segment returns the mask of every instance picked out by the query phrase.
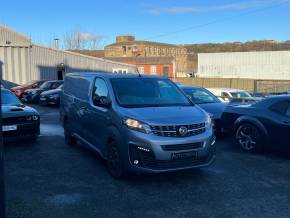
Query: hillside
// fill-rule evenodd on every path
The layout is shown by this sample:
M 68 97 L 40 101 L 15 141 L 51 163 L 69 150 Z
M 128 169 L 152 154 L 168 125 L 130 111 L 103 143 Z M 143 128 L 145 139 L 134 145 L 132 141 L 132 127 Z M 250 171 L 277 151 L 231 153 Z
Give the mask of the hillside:
M 282 42 L 279 42 L 271 40 L 264 40 L 262 41 L 250 41 L 243 43 L 239 42 L 225 43 L 215 43 L 195 44 L 185 45 L 185 46 L 190 52 L 199 53 L 208 53 L 229 52 L 237 52 L 258 51 L 273 51 L 290 50 L 290 40 Z

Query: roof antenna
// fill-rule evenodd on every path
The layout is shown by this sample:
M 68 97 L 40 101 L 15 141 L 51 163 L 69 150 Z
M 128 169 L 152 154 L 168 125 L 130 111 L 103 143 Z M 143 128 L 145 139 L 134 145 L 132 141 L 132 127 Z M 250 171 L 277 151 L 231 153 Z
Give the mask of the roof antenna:
M 136 67 L 139 78 L 141 78 L 142 77 L 137 66 L 137 65 L 136 63 Z
M 141 78 L 142 77 L 139 71 L 138 65 L 137 64 L 137 60 L 138 56 L 142 55 L 140 54 L 138 48 L 136 44 L 135 44 L 133 45 L 132 46 L 132 52 L 135 58 L 135 64 L 139 78 Z

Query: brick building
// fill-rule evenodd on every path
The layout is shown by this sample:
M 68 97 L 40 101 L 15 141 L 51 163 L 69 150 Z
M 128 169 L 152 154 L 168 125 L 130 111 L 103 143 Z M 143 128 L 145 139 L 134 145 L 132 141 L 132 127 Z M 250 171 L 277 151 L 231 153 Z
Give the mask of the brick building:
M 125 36 L 116 36 L 116 42 L 105 47 L 104 54 L 105 59 L 126 63 L 135 64 L 137 65 L 140 73 L 149 74 L 153 74 L 171 77 L 184 77 L 188 74 L 196 71 L 197 67 L 197 63 L 196 59 L 194 55 L 189 53 L 188 49 L 184 46 L 162 43 L 147 41 L 141 41 L 135 40 L 134 36 L 127 35 Z

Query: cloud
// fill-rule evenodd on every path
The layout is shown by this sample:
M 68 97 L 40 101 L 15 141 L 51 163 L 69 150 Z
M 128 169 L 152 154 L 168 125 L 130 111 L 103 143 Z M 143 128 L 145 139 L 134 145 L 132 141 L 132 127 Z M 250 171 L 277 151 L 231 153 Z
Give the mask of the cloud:
M 153 8 L 148 10 L 147 12 L 153 15 L 170 14 L 179 14 L 198 13 L 202 13 L 219 11 L 234 10 L 240 10 L 254 8 L 265 6 L 266 6 L 273 3 L 285 2 L 285 0 L 258 0 L 256 1 L 250 1 L 235 3 L 218 5 L 205 7 L 173 7 Z
M 88 32 L 79 32 L 77 33 L 79 38 L 80 39 L 84 41 L 100 40 L 104 38 L 104 36 L 102 35 L 100 35 Z

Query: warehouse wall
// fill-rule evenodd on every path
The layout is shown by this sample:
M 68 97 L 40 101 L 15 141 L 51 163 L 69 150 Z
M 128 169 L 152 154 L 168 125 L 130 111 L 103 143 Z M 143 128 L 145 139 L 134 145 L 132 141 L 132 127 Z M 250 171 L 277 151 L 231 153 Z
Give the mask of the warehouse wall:
M 30 76 L 29 75 L 30 70 L 29 69 L 30 64 L 29 66 L 30 59 L 29 55 L 30 51 L 30 48 L 26 47 L 6 47 L 8 46 L 2 47 L 0 45 L 0 60 L 3 64 L 2 67 L 3 79 L 6 80 L 19 84 L 23 83 L 28 81 Z
M 27 47 L 31 44 L 31 40 L 27 37 L 17 32 L 16 32 L 1 24 L 0 25 L 0 46 L 23 46 Z
M 264 52 L 242 52 L 220 53 L 202 53 L 198 54 L 198 77 L 207 77 L 230 78 L 242 78 L 257 79 L 261 79 L 290 80 L 290 51 L 266 51 Z
M 57 79 L 57 66 L 63 62 L 65 66 L 65 73 L 69 73 L 75 71 L 81 70 L 94 71 L 101 70 L 99 71 L 113 72 L 113 69 L 123 69 L 130 73 L 135 73 L 137 68 L 133 65 L 125 64 L 102 59 L 83 55 L 76 53 L 59 50 L 52 49 L 36 45 L 31 47 L 31 78 L 44 79 Z
M 18 47 L 0 46 L 0 59 L 3 63 L 2 67 L 3 79 L 19 84 L 22 84 L 31 80 L 40 79 L 57 79 L 57 66 L 63 62 L 65 65 L 65 73 L 84 70 L 91 71 L 95 71 L 99 70 L 109 72 L 113 72 L 113 69 L 122 69 L 130 73 L 135 73 L 136 69 L 134 65 L 125 64 L 83 55 L 75 53 L 52 49 L 36 45 L 33 45 L 28 47 Z

